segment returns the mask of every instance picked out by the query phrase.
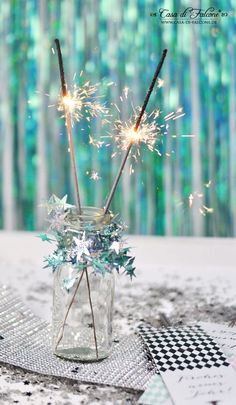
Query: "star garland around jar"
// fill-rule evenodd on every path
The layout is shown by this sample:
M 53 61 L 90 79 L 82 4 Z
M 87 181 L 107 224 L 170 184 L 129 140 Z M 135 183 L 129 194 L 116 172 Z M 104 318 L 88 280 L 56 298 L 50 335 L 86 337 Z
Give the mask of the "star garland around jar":
M 111 223 L 105 224 L 97 230 L 91 224 L 85 225 L 83 230 L 76 229 L 73 220 L 76 207 L 67 203 L 67 195 L 60 199 L 54 194 L 44 206 L 48 209 L 48 221 L 50 222 L 49 233 L 42 233 L 38 236 L 42 239 L 40 240 L 55 244 L 55 250 L 44 259 L 46 263 L 45 268 L 51 267 L 54 272 L 61 264 L 66 263 L 70 264 L 73 269 L 72 277 L 64 279 L 64 288 L 68 291 L 73 286 L 81 271 L 88 267 L 92 268 L 94 273 L 98 273 L 103 275 L 107 272 L 112 272 L 114 268 L 118 273 L 123 273 L 127 275 L 131 278 L 135 275 L 134 258 L 130 254 L 130 248 L 126 246 L 122 236 L 125 226 L 116 216 L 112 217 Z

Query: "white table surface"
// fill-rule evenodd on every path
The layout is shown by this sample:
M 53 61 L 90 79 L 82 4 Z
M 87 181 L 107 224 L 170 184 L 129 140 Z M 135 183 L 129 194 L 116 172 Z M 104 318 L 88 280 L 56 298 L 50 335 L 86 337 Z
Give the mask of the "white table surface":
M 141 236 L 130 236 L 127 243 L 133 247 L 133 253 L 136 257 L 137 277 L 130 286 L 131 294 L 140 294 L 140 288 L 147 284 L 154 285 L 159 283 L 166 274 L 173 278 L 177 275 L 183 278 L 198 276 L 205 280 L 219 280 L 219 285 L 222 280 L 229 280 L 236 297 L 236 239 L 228 238 L 173 238 Z M 0 232 L 0 283 L 9 285 L 20 294 L 22 298 L 35 314 L 49 321 L 51 316 L 51 296 L 52 276 L 50 269 L 43 269 L 43 257 L 52 250 L 52 246 L 36 237 L 37 233 L 23 232 Z M 0 375 L 0 404 L 10 403 L 8 394 L 15 393 L 20 404 L 31 403 L 38 405 L 42 403 L 47 404 L 45 398 L 54 398 L 47 403 L 56 404 L 78 404 L 83 403 L 126 404 L 135 402 L 126 402 L 127 392 L 123 398 L 120 390 L 117 394 L 114 388 L 114 394 L 123 399 L 110 400 L 102 401 L 99 395 L 96 401 L 88 402 L 90 398 L 86 392 L 86 385 L 80 384 L 82 394 L 70 393 L 70 389 L 65 385 L 66 397 L 65 401 L 60 402 L 63 395 L 61 385 L 56 396 L 55 391 L 52 397 L 53 387 L 44 385 L 44 398 L 38 394 L 27 399 L 24 395 L 25 386 L 20 382 L 21 374 L 16 382 L 11 373 L 3 367 L 5 374 Z M 119 279 L 117 289 L 122 289 L 128 279 Z

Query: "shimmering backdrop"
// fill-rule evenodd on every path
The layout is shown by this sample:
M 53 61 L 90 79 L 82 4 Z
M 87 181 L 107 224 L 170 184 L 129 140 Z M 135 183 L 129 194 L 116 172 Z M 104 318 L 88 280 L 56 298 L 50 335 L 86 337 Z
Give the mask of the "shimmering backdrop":
M 163 48 L 167 47 L 169 51 L 161 76 L 165 84 L 153 94 L 148 110 L 158 107 L 166 114 L 181 107 L 186 114 L 182 118 L 171 122 L 169 130 L 161 149 L 162 156 L 143 150 L 142 159 L 135 167 L 134 174 L 129 175 L 129 164 L 124 173 L 112 206 L 114 212 L 121 213 L 129 228 L 129 232 L 168 235 L 196 235 L 231 236 L 236 234 L 236 34 L 235 16 L 222 19 L 215 25 L 161 24 L 159 18 L 149 14 L 163 7 L 179 11 L 189 6 L 189 2 L 140 0 L 114 1 L 109 0 L 27 1 L 1 1 L 0 25 L 1 35 L 0 50 L 1 144 L 1 227 L 7 229 L 28 229 L 45 228 L 44 213 L 38 205 L 53 193 L 61 197 L 67 193 L 71 202 L 74 198 L 71 179 L 64 122 L 56 108 L 47 106 L 56 102 L 59 91 L 59 79 L 56 55 L 52 51 L 54 37 L 61 39 L 67 80 L 72 84 L 74 73 L 84 71 L 84 77 L 92 83 L 100 81 L 104 83 L 115 82 L 112 86 L 102 86 L 108 103 L 116 103 L 119 107 L 123 118 L 127 118 L 132 108 L 121 103 L 120 96 L 125 86 L 130 88 L 134 105 L 141 104 Z M 90 205 L 103 206 L 120 162 L 121 156 L 111 159 L 112 148 L 97 148 L 89 144 L 89 135 L 100 137 L 104 131 L 99 120 L 94 120 L 89 127 L 83 121 L 74 126 L 80 184 L 83 202 Z M 236 1 L 214 1 L 214 8 L 236 10 Z M 205 216 L 200 213 L 203 205 L 214 208 L 214 212 Z M 92 170 L 96 171 L 102 179 L 92 180 L 90 175 Z M 193 208 L 189 207 L 191 193 L 194 197 Z M 204 0 L 204 7 L 213 6 L 210 2 Z M 180 137 L 187 134 L 195 134 L 194 138 Z M 197 7 L 200 3 L 196 1 L 190 5 Z

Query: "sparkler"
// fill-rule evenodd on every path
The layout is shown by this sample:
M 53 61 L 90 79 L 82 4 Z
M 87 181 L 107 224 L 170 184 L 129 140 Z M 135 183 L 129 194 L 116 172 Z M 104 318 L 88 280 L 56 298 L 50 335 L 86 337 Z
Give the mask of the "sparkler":
M 139 143 L 142 139 L 142 131 L 138 131 L 141 123 L 148 103 L 163 64 L 167 53 L 167 49 L 165 49 L 162 54 L 161 59 L 157 67 L 150 86 L 141 109 L 134 126 L 130 128 L 127 128 L 126 133 L 128 140 L 125 154 L 122 160 L 121 165 L 118 172 L 113 184 L 104 209 L 104 215 L 108 212 L 115 192 L 127 160 L 131 149 L 134 143 Z
M 72 170 L 76 195 L 76 201 L 78 210 L 78 214 L 82 214 L 81 206 L 77 172 L 76 165 L 74 147 L 72 129 L 72 122 L 71 115 L 77 111 L 80 111 L 82 107 L 83 93 L 83 89 L 81 92 L 75 91 L 72 97 L 70 93 L 67 91 L 67 87 L 65 79 L 63 62 L 59 39 L 55 39 L 55 43 L 57 48 L 59 68 L 60 69 L 61 87 L 62 93 L 61 104 L 61 108 L 63 108 L 65 116 L 68 139 L 69 145 L 69 149 L 71 160 Z M 57 347 L 61 340 L 63 335 L 66 322 L 70 309 L 73 304 L 74 300 L 84 274 L 85 272 L 87 286 L 92 319 L 94 338 L 96 354 L 98 360 L 98 349 L 96 332 L 91 294 L 88 272 L 87 268 L 85 268 L 82 273 L 78 282 L 76 288 L 66 312 L 62 325 L 59 337 L 56 346 Z M 80 117 L 79 112 L 74 116 L 78 118 Z M 91 111 L 94 113 L 95 110 L 92 107 Z M 90 94 L 93 94 L 92 88 Z M 89 86 L 89 82 L 85 85 Z M 78 95 L 82 97 L 81 100 Z
M 115 142 L 118 149 L 111 153 L 111 158 L 114 158 L 118 153 L 126 151 L 132 138 L 133 143 L 132 152 L 129 156 L 128 159 L 137 163 L 141 155 L 141 146 L 143 145 L 150 151 L 156 153 L 159 157 L 163 154 L 158 144 L 162 145 L 164 137 L 169 133 L 169 121 L 173 121 L 184 116 L 183 109 L 181 106 L 175 111 L 173 111 L 162 117 L 163 112 L 158 107 L 149 113 L 144 113 L 137 133 L 133 131 L 134 126 L 133 123 L 137 121 L 141 110 L 141 107 L 134 108 L 131 100 L 133 112 L 132 116 L 127 121 L 123 121 L 120 119 L 115 120 L 112 131 L 107 134 L 109 135 L 104 135 L 100 138 L 105 138 L 110 139 Z M 124 87 L 122 96 L 119 98 L 123 102 L 128 99 L 129 87 Z M 171 135 L 172 138 L 191 138 L 195 136 L 191 134 L 187 135 Z M 131 175 L 134 171 L 132 162 L 131 162 L 129 171 Z M 98 147 L 102 146 L 105 142 L 98 142 L 99 146 L 94 143 L 90 142 L 91 143 Z M 120 115 L 120 110 L 116 104 L 113 104 L 116 109 Z M 111 146 L 111 142 L 105 144 L 106 147 Z M 171 153 L 166 152 L 165 154 L 168 158 Z M 161 116 L 165 123 L 160 123 Z
M 72 125 L 71 112 L 73 108 L 74 102 L 67 90 L 67 87 L 65 79 L 64 69 L 62 56 L 59 39 L 55 39 L 56 46 L 58 55 L 58 61 L 60 73 L 61 84 L 61 88 L 62 94 L 61 101 L 65 116 L 66 126 L 68 139 L 70 156 L 71 160 L 72 173 L 73 177 L 76 196 L 76 204 L 78 209 L 78 213 L 81 214 L 81 206 L 78 179 L 76 164 L 75 157 L 73 137 L 72 130 Z

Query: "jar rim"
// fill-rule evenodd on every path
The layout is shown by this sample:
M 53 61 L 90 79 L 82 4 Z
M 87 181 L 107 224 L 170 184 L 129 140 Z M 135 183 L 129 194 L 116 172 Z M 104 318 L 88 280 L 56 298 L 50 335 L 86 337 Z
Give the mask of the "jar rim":
M 92 212 L 96 213 L 96 211 L 99 215 L 104 216 L 104 209 L 100 207 L 92 206 L 83 206 L 81 207 L 82 213 L 81 215 L 83 215 L 83 211 L 87 211 L 92 213 Z M 76 207 L 72 209 L 77 209 Z
M 76 229 L 81 230 L 86 229 L 89 225 L 93 229 L 98 229 L 105 225 L 108 225 L 111 221 L 113 217 L 113 216 L 112 212 L 104 213 L 104 209 L 102 208 L 97 207 L 93 206 L 82 206 L 81 209 L 82 212 L 79 214 L 76 207 L 73 207 L 68 210 L 67 220 L 69 220 L 71 226 Z

